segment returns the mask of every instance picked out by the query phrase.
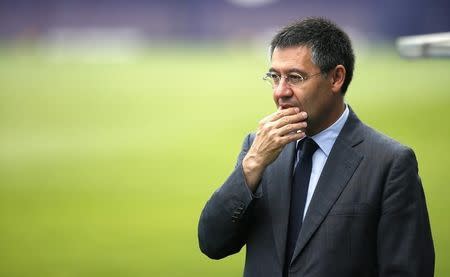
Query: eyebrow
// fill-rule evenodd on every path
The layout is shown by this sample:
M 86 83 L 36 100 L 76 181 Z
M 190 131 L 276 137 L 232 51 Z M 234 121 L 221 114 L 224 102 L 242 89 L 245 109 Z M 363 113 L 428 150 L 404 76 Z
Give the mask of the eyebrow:
M 297 73 L 303 75 L 308 74 L 304 71 L 296 68 L 292 68 L 287 70 L 287 73 Z M 269 72 L 272 72 L 279 73 L 279 71 L 275 69 L 272 66 L 270 69 L 269 67 Z

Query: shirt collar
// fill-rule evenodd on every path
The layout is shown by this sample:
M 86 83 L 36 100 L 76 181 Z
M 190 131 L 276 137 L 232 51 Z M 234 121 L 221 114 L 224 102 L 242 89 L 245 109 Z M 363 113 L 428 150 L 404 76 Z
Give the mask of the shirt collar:
M 347 120 L 349 113 L 349 109 L 347 105 L 346 106 L 344 111 L 342 114 L 337 121 L 336 121 L 330 126 L 324 130 L 313 136 L 312 137 L 313 140 L 317 143 L 319 147 L 324 153 L 327 157 L 331 151 L 332 148 L 338 136 L 344 125 Z

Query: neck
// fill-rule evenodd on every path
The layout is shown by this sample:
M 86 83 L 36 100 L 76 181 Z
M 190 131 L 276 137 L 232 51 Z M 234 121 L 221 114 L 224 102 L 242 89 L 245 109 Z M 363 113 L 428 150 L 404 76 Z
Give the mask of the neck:
M 331 110 L 328 111 L 328 113 L 323 113 L 323 115 L 325 116 L 314 119 L 309 120 L 308 122 L 308 126 L 306 129 L 306 135 L 308 136 L 312 136 L 326 129 L 332 125 L 338 120 L 345 110 L 345 103 L 342 101 L 338 101 L 340 102 L 335 104 Z

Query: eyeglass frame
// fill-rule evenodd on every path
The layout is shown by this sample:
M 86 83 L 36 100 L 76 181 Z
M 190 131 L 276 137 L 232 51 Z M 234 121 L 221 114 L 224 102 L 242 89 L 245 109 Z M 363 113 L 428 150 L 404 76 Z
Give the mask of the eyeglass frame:
M 267 72 L 263 78 L 262 79 L 267 82 L 273 87 L 271 88 L 275 88 L 279 86 L 282 78 L 286 79 L 288 85 L 291 86 L 296 86 L 303 83 L 312 77 L 313 77 L 323 73 L 319 72 L 314 74 L 304 76 L 299 73 L 290 73 L 287 75 L 278 74 L 274 72 Z M 291 76 L 299 77 L 300 79 L 299 81 L 293 82 L 291 78 L 293 77 Z M 277 82 L 273 79 L 273 75 L 274 75 L 278 76 L 279 80 Z

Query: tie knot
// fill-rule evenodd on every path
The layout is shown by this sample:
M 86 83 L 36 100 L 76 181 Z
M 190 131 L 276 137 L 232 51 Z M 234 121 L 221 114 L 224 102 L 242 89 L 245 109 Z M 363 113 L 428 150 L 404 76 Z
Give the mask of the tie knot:
M 318 148 L 318 146 L 316 142 L 311 138 L 310 137 L 306 137 L 306 138 L 301 141 L 300 141 L 298 149 L 300 151 L 301 149 L 301 155 L 303 158 L 310 157 L 311 157 Z

